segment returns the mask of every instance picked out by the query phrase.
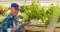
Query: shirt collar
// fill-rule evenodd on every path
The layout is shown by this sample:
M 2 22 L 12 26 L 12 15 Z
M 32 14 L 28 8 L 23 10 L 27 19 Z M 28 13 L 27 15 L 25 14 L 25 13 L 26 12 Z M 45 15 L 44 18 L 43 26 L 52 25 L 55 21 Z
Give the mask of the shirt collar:
M 10 15 L 9 13 L 10 18 L 16 18 L 16 16 L 12 16 L 11 12 Z

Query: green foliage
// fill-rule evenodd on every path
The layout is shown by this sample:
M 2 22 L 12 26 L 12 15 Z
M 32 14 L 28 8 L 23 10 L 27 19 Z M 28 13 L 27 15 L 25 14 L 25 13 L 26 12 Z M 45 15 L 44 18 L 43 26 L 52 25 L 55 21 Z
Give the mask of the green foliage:
M 24 11 L 29 18 L 32 19 L 40 19 L 40 15 L 41 17 L 40 12 L 40 5 L 37 3 L 32 2 L 32 4 L 27 6 L 26 5 L 26 10 Z
M 58 6 L 56 6 L 53 4 L 51 4 L 48 8 L 48 9 L 44 6 L 41 7 L 39 3 L 35 3 L 34 0 L 31 5 L 23 6 L 22 11 L 25 12 L 29 20 L 30 19 L 37 19 L 37 20 L 41 19 L 43 23 L 45 23 L 47 25 L 50 23 L 51 19 L 52 16 L 59 10 Z M 60 19 L 60 18 L 59 17 L 59 19 Z
M 27 15 L 26 17 L 25 15 L 22 21 L 19 22 L 23 23 L 27 21 L 28 19 Z
M 0 6 L 1 12 L 2 12 L 4 16 L 5 14 L 9 9 L 8 7 L 1 5 Z
M 2 22 L 3 18 L 0 17 L 0 22 Z
M 46 12 L 46 7 L 44 6 L 42 6 L 40 13 L 41 16 L 39 17 L 41 18 L 43 23 L 46 22 L 46 17 L 47 19 Z
M 20 12 L 24 12 L 25 11 L 25 7 L 27 7 L 23 5 L 21 6 L 20 7 Z
M 8 7 L 1 5 L 0 4 L 0 8 L 4 11 L 7 11 L 8 9 Z
M 48 19 L 45 24 L 48 25 L 51 21 L 52 20 L 54 19 L 51 17 L 55 16 L 53 15 L 58 16 L 59 12 L 58 14 L 59 9 L 57 5 L 56 7 L 54 4 L 51 4 L 49 8 L 47 9 L 46 14 L 48 15 L 46 15 Z

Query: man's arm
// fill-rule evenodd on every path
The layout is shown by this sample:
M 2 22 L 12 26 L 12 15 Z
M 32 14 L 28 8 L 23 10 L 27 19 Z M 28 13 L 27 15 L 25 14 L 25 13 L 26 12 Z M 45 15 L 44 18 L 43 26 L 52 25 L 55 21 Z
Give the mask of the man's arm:
M 17 28 L 22 24 L 19 24 L 19 19 L 17 17 L 16 20 L 15 20 L 17 24 L 16 26 L 12 28 L 12 32 L 14 32 L 14 30 L 17 30 L 15 29 L 19 30 L 16 32 L 20 31 L 18 32 L 22 31 L 20 32 L 25 32 L 25 31 L 24 27 L 20 29 L 18 29 Z
M 17 31 L 21 32 L 25 32 L 25 31 L 24 27 L 30 23 L 26 23 L 24 24 L 20 24 L 15 27 L 12 28 L 12 32 L 19 32 Z
M 7 32 L 7 26 L 8 28 L 7 23 L 8 19 L 6 17 L 2 22 L 2 30 L 3 32 Z

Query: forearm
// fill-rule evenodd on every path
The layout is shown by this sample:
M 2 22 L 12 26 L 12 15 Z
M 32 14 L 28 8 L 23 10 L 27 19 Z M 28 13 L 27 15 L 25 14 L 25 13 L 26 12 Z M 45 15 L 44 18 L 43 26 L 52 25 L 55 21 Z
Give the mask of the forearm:
M 15 25 L 17 26 L 12 28 L 12 32 L 17 32 L 18 31 L 25 32 L 25 31 L 24 27 L 29 23 L 24 23 L 26 24 L 21 24 Z
M 3 26 L 2 29 L 3 32 L 7 32 L 7 27 Z

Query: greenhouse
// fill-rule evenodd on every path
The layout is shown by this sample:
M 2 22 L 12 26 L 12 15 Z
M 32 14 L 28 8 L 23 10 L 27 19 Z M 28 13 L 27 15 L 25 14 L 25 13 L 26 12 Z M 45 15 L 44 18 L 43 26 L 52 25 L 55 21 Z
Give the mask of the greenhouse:
M 19 32 L 17 31 L 21 32 L 19 31 L 24 32 L 60 32 L 60 0 L 0 0 L 0 32 Z M 11 16 L 11 17 L 10 18 L 10 16 Z M 9 20 L 6 20 L 7 19 Z M 19 21 L 19 22 L 18 23 L 18 21 Z M 12 23 L 10 23 L 10 22 L 11 22 Z M 10 25 L 11 24 L 11 27 Z M 16 28 L 16 29 L 15 30 L 15 28 Z

